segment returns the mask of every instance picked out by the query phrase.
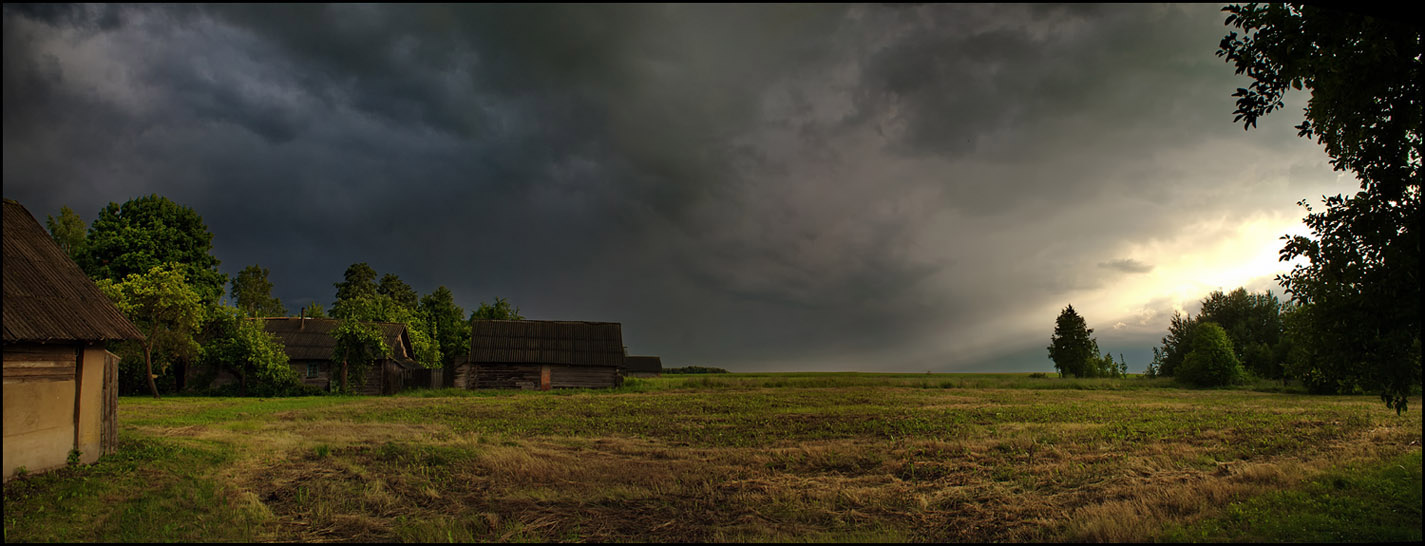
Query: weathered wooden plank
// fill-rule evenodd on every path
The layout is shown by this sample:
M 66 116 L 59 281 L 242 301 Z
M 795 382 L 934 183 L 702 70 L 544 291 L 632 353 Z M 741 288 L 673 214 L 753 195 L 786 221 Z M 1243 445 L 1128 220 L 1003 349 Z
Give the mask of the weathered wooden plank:
M 4 382 L 55 381 L 76 380 L 76 366 L 71 364 L 66 366 L 44 367 L 31 368 L 27 367 L 5 368 L 3 372 Z

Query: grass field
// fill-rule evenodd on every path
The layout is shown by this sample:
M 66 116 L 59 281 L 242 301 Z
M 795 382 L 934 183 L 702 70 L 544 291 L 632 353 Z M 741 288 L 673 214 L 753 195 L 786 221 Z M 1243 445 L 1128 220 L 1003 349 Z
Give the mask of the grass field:
M 94 464 L 14 480 L 4 485 L 5 541 L 1112 541 L 1360 541 L 1421 539 L 1421 400 L 1412 397 L 1409 412 L 1398 416 L 1373 396 L 1327 397 L 1280 392 L 1270 384 L 1235 390 L 1180 390 L 1164 379 L 1072 380 L 1012 374 L 734 374 L 633 380 L 617 391 L 425 391 L 390 397 L 120 399 L 121 451 Z

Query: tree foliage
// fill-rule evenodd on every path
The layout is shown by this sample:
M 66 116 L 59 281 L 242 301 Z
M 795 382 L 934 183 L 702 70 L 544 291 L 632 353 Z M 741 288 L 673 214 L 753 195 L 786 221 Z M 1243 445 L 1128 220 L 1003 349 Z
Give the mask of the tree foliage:
M 302 316 L 314 318 L 326 318 L 326 314 L 323 307 L 320 303 L 313 301 L 301 310 Z
M 242 269 L 232 281 L 232 295 L 234 306 L 251 317 L 277 317 L 286 315 L 286 309 L 278 298 L 271 296 L 272 283 L 268 280 L 269 270 L 255 264 Z
M 1298 326 L 1311 328 L 1313 368 L 1329 376 L 1355 376 L 1398 412 L 1404 412 L 1407 397 L 1421 382 L 1420 323 L 1420 258 L 1422 130 L 1422 28 L 1403 19 L 1379 18 L 1300 4 L 1228 5 L 1226 23 L 1244 32 L 1231 31 L 1220 43 L 1218 53 L 1254 82 L 1237 90 L 1236 119 L 1249 129 L 1260 118 L 1284 106 L 1283 98 L 1289 90 L 1309 90 L 1311 94 L 1298 134 L 1322 144 L 1336 169 L 1353 173 L 1360 182 L 1360 191 L 1351 196 L 1328 196 L 1322 212 L 1315 212 L 1303 201 L 1311 236 L 1284 236 L 1283 261 L 1305 256 L 1308 262 L 1277 278 L 1294 301 L 1314 308 L 1301 317 Z
M 383 275 L 377 288 L 377 293 L 388 296 L 400 305 L 411 311 L 416 311 L 418 307 L 418 294 L 413 288 L 403 281 L 395 274 L 388 273 Z
M 58 220 L 49 215 L 46 220 L 47 227 L 54 241 L 71 259 L 78 260 L 84 245 L 87 227 L 84 221 L 73 210 L 66 206 L 62 206 Z
M 1247 377 L 1234 352 L 1231 341 L 1224 329 L 1214 322 L 1202 322 L 1195 327 L 1191 350 L 1186 355 L 1177 374 L 1178 379 L 1197 386 L 1218 386 L 1242 383 Z
M 274 336 L 263 329 L 259 321 L 249 320 L 237 309 L 224 306 L 211 313 L 208 330 L 211 334 L 203 345 L 199 362 L 215 369 L 226 369 L 239 378 L 239 395 L 273 396 L 288 395 L 298 390 L 300 384 L 298 376 L 289 366 L 289 359 L 281 342 Z
M 472 314 L 470 320 L 522 320 L 526 317 L 520 315 L 518 307 L 512 307 L 510 303 L 502 298 L 496 297 L 494 303 L 490 304 L 482 301 L 480 305 Z
M 195 338 L 204 320 L 204 306 L 198 293 L 186 283 L 181 264 L 169 263 L 153 267 L 144 274 L 130 274 L 120 283 L 105 278 L 98 281 L 97 286 L 114 302 L 116 306 L 145 336 L 145 340 L 125 343 L 120 346 L 121 355 L 130 358 L 142 355 L 144 364 L 144 378 L 155 399 L 160 396 L 154 379 L 156 368 L 161 374 L 177 358 L 192 358 L 198 354 L 200 347 Z
M 333 303 L 333 309 L 343 300 L 369 297 L 377 294 L 376 271 L 364 262 L 351 264 L 344 273 L 344 280 L 333 284 L 337 288 L 336 297 L 337 303 Z
M 1048 348 L 1049 356 L 1061 376 L 1070 375 L 1077 377 L 1091 377 L 1099 365 L 1098 344 L 1091 337 L 1093 330 L 1087 327 L 1084 319 L 1069 305 L 1057 317 L 1054 332 L 1051 338 L 1051 344 Z
M 217 302 L 226 290 L 227 276 L 218 270 L 219 260 L 212 255 L 212 235 L 200 216 L 192 209 L 157 195 L 131 199 L 123 204 L 109 203 L 90 226 L 77 262 L 91 278 L 122 282 L 131 274 L 147 275 L 154 267 L 167 263 L 177 263 L 187 283 L 206 302 Z
M 432 368 L 441 366 L 442 354 L 434 339 L 428 334 L 429 330 L 421 316 L 385 294 L 375 294 L 370 296 L 340 300 L 332 309 L 331 316 L 345 322 L 381 322 L 400 323 L 405 325 L 414 353 L 411 357 L 423 366 Z
M 1282 324 L 1280 317 L 1282 305 L 1272 292 L 1250 293 L 1240 287 L 1229 293 L 1214 291 L 1202 301 L 1202 310 L 1197 318 L 1198 322 L 1215 322 L 1225 331 L 1234 348 L 1237 357 L 1247 370 L 1262 378 L 1279 379 L 1283 377 L 1283 369 L 1273 350 L 1281 341 Z
M 471 330 L 465 319 L 464 310 L 454 302 L 453 294 L 446 286 L 440 286 L 430 294 L 421 298 L 418 311 L 429 329 L 428 334 L 434 339 L 442 354 L 446 357 L 464 354 L 469 351 Z

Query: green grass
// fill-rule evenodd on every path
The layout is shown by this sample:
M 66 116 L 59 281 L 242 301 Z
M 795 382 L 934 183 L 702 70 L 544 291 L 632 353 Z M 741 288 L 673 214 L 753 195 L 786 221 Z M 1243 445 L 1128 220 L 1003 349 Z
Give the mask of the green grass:
M 1262 495 L 1228 505 L 1221 516 L 1208 519 L 1190 526 L 1173 528 L 1164 534 L 1164 540 L 1175 542 L 1203 541 L 1242 542 L 1396 542 L 1419 543 L 1422 539 L 1422 460 L 1420 450 L 1377 463 L 1352 465 L 1335 469 L 1311 480 L 1303 486 Z
M 1278 528 L 1247 536 L 1239 530 L 1300 509 L 1249 504 L 1342 477 L 1360 500 L 1342 506 L 1344 492 L 1316 502 L 1328 512 L 1379 511 L 1405 487 L 1419 500 L 1420 399 L 1400 416 L 1369 396 L 1316 396 L 1241 389 L 1184 389 L 1162 379 L 1074 380 L 1013 374 L 721 374 L 640 379 L 620 389 L 551 391 L 418 391 L 390 397 L 326 396 L 300 398 L 120 398 L 121 450 L 99 462 L 5 483 L 5 540 L 12 541 L 992 541 L 1270 540 L 1299 536 Z M 1374 470 L 1414 453 L 1415 482 L 1398 487 Z

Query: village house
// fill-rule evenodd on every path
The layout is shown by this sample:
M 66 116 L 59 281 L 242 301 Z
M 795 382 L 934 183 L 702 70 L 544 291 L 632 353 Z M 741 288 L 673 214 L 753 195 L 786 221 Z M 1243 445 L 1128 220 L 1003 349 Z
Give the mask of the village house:
M 625 358 L 625 369 L 627 377 L 660 377 L 662 371 L 661 358 L 657 356 L 629 356 Z
M 338 327 L 339 319 L 304 317 L 252 318 L 261 322 L 265 331 L 275 336 L 284 346 L 289 359 L 289 365 L 297 374 L 301 383 L 323 389 L 335 388 L 340 383 L 341 363 L 332 361 L 337 339 L 331 334 Z M 410 381 L 412 372 L 422 368 L 413 358 L 414 354 L 409 335 L 403 323 L 376 323 L 381 330 L 385 343 L 391 350 L 391 356 L 373 363 L 365 375 L 364 384 L 353 388 L 354 392 L 368 395 L 393 394 L 405 388 Z
M 144 339 L 141 334 L 67 255 L 22 204 L 5 198 L 3 206 L 3 372 L 3 464 L 5 481 L 13 478 L 19 469 L 34 473 L 65 466 L 72 458 L 81 463 L 92 463 L 115 449 L 117 442 L 117 356 L 105 350 L 105 343 Z
M 599 322 L 518 320 L 476 320 L 471 323 L 472 331 L 471 352 L 465 360 L 455 362 L 451 386 L 470 389 L 496 388 L 501 389 L 606 388 L 622 385 L 625 354 L 619 322 Z

